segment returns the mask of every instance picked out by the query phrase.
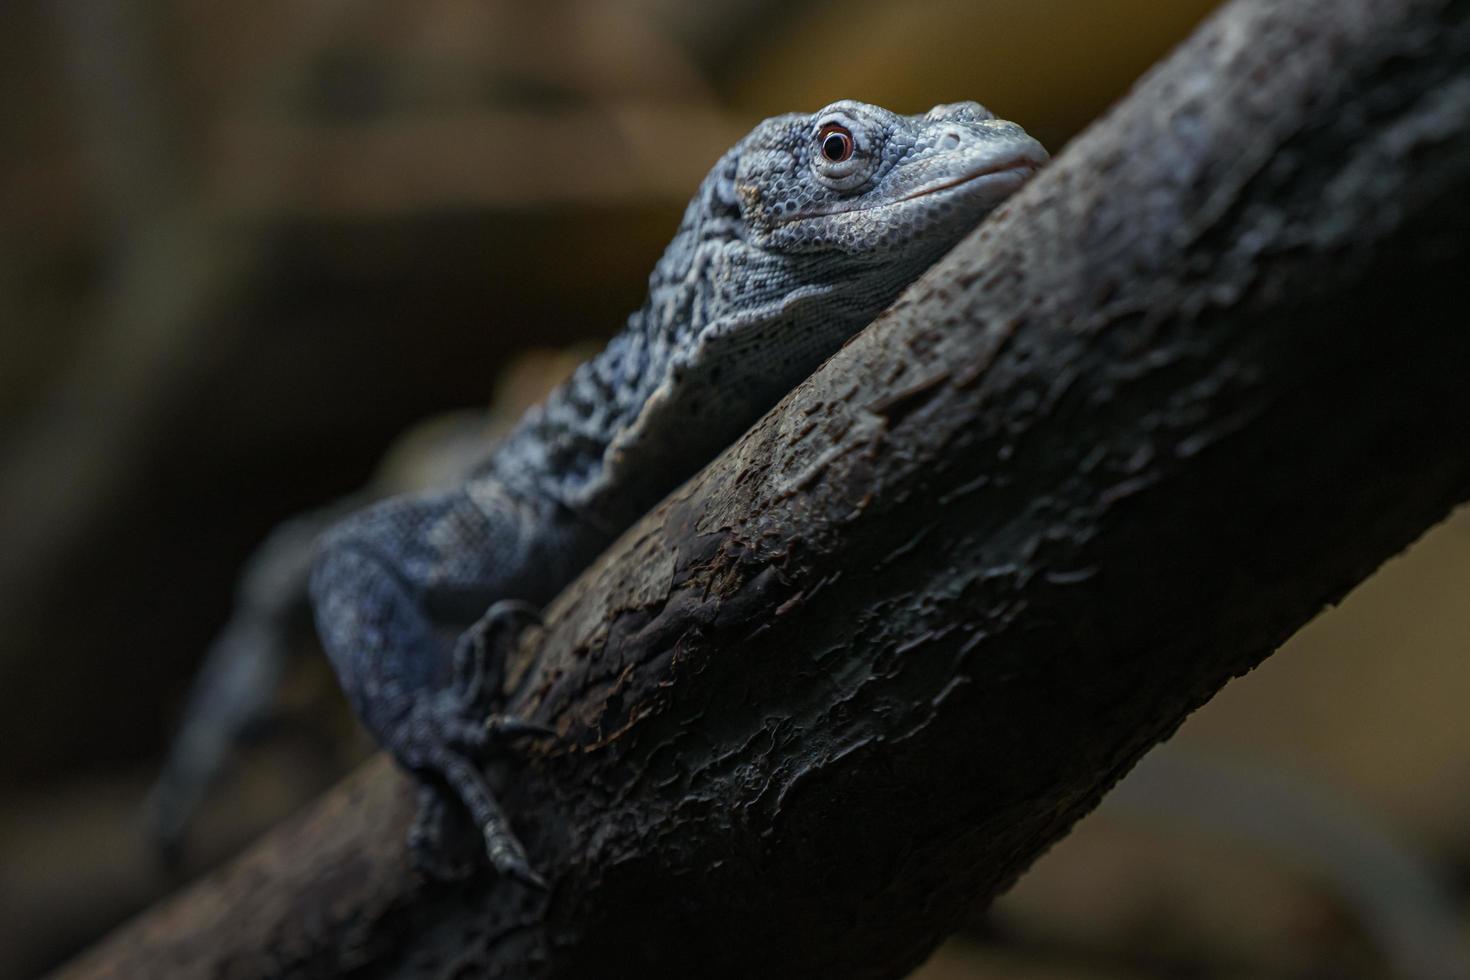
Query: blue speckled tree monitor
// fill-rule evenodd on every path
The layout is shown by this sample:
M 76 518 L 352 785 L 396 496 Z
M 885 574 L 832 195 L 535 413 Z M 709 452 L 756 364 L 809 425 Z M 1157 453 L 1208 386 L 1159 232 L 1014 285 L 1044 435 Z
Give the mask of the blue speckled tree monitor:
M 838 101 L 813 114 L 784 114 L 764 121 L 720 158 L 693 196 L 675 236 L 650 276 L 647 299 L 610 343 L 537 407 L 456 488 L 389 499 L 349 517 L 324 536 L 310 579 L 318 633 L 360 719 L 420 785 L 420 813 L 409 838 L 423 868 L 450 874 L 445 855 L 446 821 L 470 817 L 497 872 L 540 885 L 477 763 L 517 739 L 547 736 L 541 726 L 497 712 L 503 651 L 515 623 L 552 598 L 623 530 L 712 458 L 882 309 L 1048 159 L 1042 147 L 1021 129 L 972 102 L 948 104 L 910 117 L 856 101 Z

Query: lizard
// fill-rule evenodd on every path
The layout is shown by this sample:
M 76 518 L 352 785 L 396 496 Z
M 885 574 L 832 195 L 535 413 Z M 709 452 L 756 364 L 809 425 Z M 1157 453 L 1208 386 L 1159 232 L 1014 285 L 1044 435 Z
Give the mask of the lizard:
M 507 641 L 626 528 L 744 431 L 1037 171 L 1049 159 L 1039 141 L 973 101 L 946 104 L 908 116 L 859 101 L 841 100 L 810 114 L 790 113 L 764 120 L 718 159 L 687 206 L 677 231 L 650 276 L 646 300 L 609 343 L 538 404 L 455 487 L 387 499 L 344 519 L 323 535 L 309 576 L 318 635 L 358 718 L 418 784 L 418 814 L 408 836 L 417 865 L 435 877 L 464 873 L 448 852 L 454 822 L 473 821 L 475 848 L 501 876 L 544 888 L 478 763 L 494 753 L 513 753 L 518 739 L 552 737 L 551 728 L 496 711 Z

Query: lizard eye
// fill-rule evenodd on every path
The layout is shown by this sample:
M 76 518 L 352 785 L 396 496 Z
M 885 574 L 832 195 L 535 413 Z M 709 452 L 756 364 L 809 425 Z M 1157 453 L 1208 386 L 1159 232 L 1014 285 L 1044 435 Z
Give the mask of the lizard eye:
M 811 169 L 817 181 L 828 189 L 844 194 L 851 193 L 864 186 L 871 176 L 876 163 L 874 155 L 882 134 L 874 134 L 863 126 L 862 120 L 850 120 L 834 114 L 820 121 L 815 133 L 806 138 L 813 139 L 809 158 Z
M 835 123 L 829 123 L 821 128 L 818 134 L 818 141 L 822 155 L 828 162 L 839 163 L 847 161 L 852 155 L 854 147 L 853 137 L 848 129 Z

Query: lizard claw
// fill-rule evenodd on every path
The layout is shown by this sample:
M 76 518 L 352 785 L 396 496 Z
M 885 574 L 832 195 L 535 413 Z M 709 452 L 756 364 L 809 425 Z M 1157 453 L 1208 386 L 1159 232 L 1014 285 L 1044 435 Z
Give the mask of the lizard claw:
M 486 827 L 487 850 L 491 861 L 499 874 L 514 879 L 526 886 L 542 891 L 547 891 L 549 887 L 545 879 L 531 867 L 518 841 L 512 836 L 508 836 L 508 841 L 513 846 L 497 851 L 490 842 L 492 831 Z
M 504 662 L 521 631 L 530 626 L 540 626 L 543 622 L 539 608 L 518 600 L 502 600 L 496 602 L 460 636 L 454 650 L 454 689 L 467 707 L 482 706 L 492 702 L 500 686 Z

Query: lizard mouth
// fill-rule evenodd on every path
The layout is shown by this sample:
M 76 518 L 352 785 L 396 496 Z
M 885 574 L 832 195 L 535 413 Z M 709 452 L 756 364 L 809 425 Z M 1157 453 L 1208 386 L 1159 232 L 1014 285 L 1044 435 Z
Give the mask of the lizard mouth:
M 778 222 L 783 225 L 814 219 L 881 210 L 896 207 L 915 199 L 952 191 L 963 187 L 994 184 L 1004 190 L 995 200 L 1004 198 L 1024 184 L 1041 169 L 1044 163 L 1028 153 L 1004 157 L 984 164 L 962 175 L 919 187 L 900 197 L 859 207 L 836 207 L 825 210 L 799 213 Z
M 988 177 L 1009 178 L 1015 181 L 1018 186 L 1031 178 L 1040 169 L 1041 164 L 1031 159 L 1023 157 L 1009 157 L 981 167 L 964 175 L 937 183 L 921 187 L 890 203 L 900 203 L 922 197 L 928 196 L 964 186 Z

